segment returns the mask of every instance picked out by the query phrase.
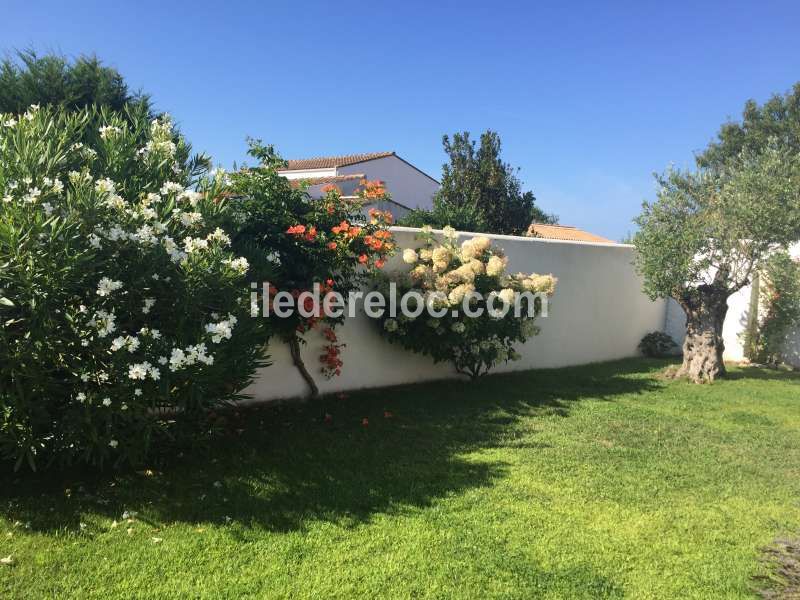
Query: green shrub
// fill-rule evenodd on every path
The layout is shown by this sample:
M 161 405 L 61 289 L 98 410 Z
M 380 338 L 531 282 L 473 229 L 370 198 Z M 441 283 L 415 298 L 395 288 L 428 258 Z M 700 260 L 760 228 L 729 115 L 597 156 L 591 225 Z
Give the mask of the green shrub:
M 237 397 L 237 391 L 247 384 L 259 362 L 264 333 L 258 320 L 249 318 L 249 288 L 244 280 L 248 265 L 228 250 L 228 234 L 217 226 L 229 222 L 224 172 L 192 182 L 189 163 L 180 159 L 187 147 L 166 117 L 149 121 L 144 111 L 121 114 L 91 109 L 71 113 L 33 106 L 23 115 L 0 115 L 0 457 L 35 468 L 39 464 L 83 462 L 92 464 L 142 460 L 155 442 L 200 419 L 206 409 Z
M 412 270 L 392 280 L 386 278 L 380 285 L 384 294 L 389 295 L 392 281 L 396 282 L 398 299 L 410 292 L 416 292 L 421 300 L 409 302 L 410 312 L 414 312 L 421 302 L 442 314 L 438 318 L 425 309 L 415 318 L 404 315 L 401 306 L 395 319 L 387 310 L 378 321 L 383 335 L 390 341 L 412 351 L 431 356 L 435 362 L 450 362 L 458 372 L 474 378 L 485 374 L 496 365 L 520 358 L 512 345 L 525 341 L 539 332 L 533 321 L 542 313 L 543 300 L 554 293 L 556 281 L 552 275 L 522 274 L 510 275 L 506 273 L 507 259 L 500 248 L 494 247 L 488 237 L 471 238 L 459 245 L 453 228 L 445 228 L 444 240 L 440 242 L 431 234 L 429 228 L 424 228 L 421 237 L 424 245 L 418 249 L 406 248 L 403 253 L 403 261 L 413 266 Z M 488 310 L 496 297 L 495 309 L 506 303 L 510 308 L 503 317 Z M 464 309 L 467 305 L 474 314 L 480 312 L 480 316 L 469 316 Z M 519 301 L 521 309 L 518 316 L 512 307 Z
M 638 346 L 644 356 L 655 358 L 660 358 L 677 354 L 678 346 L 670 336 L 662 332 L 656 331 L 647 334 L 643 337 Z
M 755 352 L 754 359 L 758 362 L 766 364 L 776 364 L 782 362 L 787 335 L 793 327 L 800 323 L 800 263 L 784 250 L 773 254 L 766 260 L 759 279 L 762 283 L 760 293 L 760 302 L 764 310 L 764 315 L 759 324 L 754 346 Z
M 323 303 L 328 294 L 338 293 L 346 300 L 350 292 L 361 288 L 371 273 L 382 268 L 386 259 L 395 249 L 389 228 L 392 218 L 390 213 L 371 209 L 365 216 L 364 205 L 386 198 L 386 193 L 380 181 L 361 181 L 359 197 L 344 197 L 335 185 L 324 187 L 325 197 L 312 200 L 304 189 L 280 175 L 278 169 L 286 164 L 271 147 L 252 140 L 249 154 L 259 163 L 231 175 L 233 196 L 233 249 L 251 262 L 254 280 L 270 283 L 270 293 L 287 292 L 296 298 L 304 292 L 311 292 L 315 284 L 319 285 Z M 270 330 L 289 345 L 294 361 L 314 396 L 318 391 L 312 372 L 320 372 L 327 377 L 339 376 L 342 366 L 341 351 L 342 347 L 334 328 L 344 320 L 322 312 L 307 317 L 295 311 L 288 317 L 279 317 L 271 311 L 269 317 Z M 299 348 L 313 335 L 321 336 L 324 345 L 319 368 L 308 370 L 301 357 Z

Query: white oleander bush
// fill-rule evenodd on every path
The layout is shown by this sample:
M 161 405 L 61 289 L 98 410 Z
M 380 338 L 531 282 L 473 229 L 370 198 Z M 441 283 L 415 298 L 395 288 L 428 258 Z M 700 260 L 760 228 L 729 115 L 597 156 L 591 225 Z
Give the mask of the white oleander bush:
M 230 222 L 225 192 L 227 176 L 222 172 L 194 177 L 196 163 L 186 159 L 188 147 L 167 117 L 151 120 L 143 113 L 121 114 L 92 109 L 71 113 L 33 106 L 23 115 L 0 115 L 0 458 L 14 461 L 15 467 L 74 463 L 135 462 L 144 458 L 155 443 L 206 428 L 205 411 L 235 398 L 260 364 L 265 335 L 258 320 L 250 318 L 248 264 L 229 250 L 229 234 L 218 226 Z
M 539 332 L 534 320 L 541 315 L 544 305 L 555 290 L 556 280 L 552 275 L 507 273 L 507 256 L 486 237 L 474 237 L 459 244 L 456 232 L 450 227 L 444 229 L 444 240 L 438 241 L 428 228 L 423 228 L 421 248 L 405 248 L 402 259 L 412 269 L 397 276 L 384 278 L 379 286 L 385 294 L 390 294 L 389 286 L 392 281 L 397 285 L 397 299 L 411 292 L 408 303 L 409 313 L 422 312 L 413 318 L 398 307 L 394 318 L 387 310 L 379 320 L 381 333 L 390 341 L 412 351 L 430 356 L 436 362 L 450 362 L 458 372 L 474 378 L 485 374 L 499 364 L 520 358 L 513 345 L 524 342 Z M 505 314 L 501 314 L 505 304 L 508 308 Z

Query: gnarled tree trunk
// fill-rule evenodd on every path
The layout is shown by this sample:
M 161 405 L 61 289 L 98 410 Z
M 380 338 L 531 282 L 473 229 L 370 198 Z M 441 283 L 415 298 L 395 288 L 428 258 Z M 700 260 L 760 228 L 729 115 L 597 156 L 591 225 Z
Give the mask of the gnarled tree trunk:
M 724 345 L 722 334 L 725 317 L 728 309 L 727 302 L 728 294 L 726 290 L 711 286 L 702 286 L 678 299 L 687 317 L 686 336 L 683 347 L 683 363 L 676 373 L 675 377 L 685 377 L 696 383 L 712 382 L 717 378 L 726 374 L 725 366 L 723 361 Z

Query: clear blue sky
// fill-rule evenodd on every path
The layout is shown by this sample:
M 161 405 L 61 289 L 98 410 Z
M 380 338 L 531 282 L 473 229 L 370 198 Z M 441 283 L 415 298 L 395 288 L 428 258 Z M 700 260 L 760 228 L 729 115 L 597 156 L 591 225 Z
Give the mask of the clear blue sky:
M 198 150 L 208 151 L 223 167 L 244 160 L 246 135 L 274 143 L 286 158 L 392 149 L 438 179 L 444 159 L 440 141 L 443 133 L 492 129 L 501 133 L 505 159 L 521 169 L 520 176 L 545 210 L 557 213 L 563 222 L 617 239 L 633 228 L 630 221 L 653 191 L 651 173 L 673 163 L 685 167 L 728 117 L 737 117 L 746 98 L 762 101 L 800 79 L 800 2 L 561 2 L 342 2 L 150 2 L 4 1 L 0 49 L 35 47 L 38 51 L 56 50 L 72 56 L 92 52 L 122 72 L 130 84 L 151 93 L 159 109 L 170 111 Z

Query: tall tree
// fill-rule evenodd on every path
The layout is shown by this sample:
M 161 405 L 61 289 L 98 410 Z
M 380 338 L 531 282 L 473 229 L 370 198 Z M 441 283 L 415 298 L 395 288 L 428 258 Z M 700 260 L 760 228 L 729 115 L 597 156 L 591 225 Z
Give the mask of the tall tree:
M 741 121 L 730 121 L 721 127 L 716 140 L 697 156 L 698 167 L 707 168 L 721 165 L 736 157 L 743 151 L 760 152 L 771 143 L 775 143 L 800 153 L 800 81 L 787 93 L 774 95 L 762 105 L 753 100 L 746 101 Z
M 729 297 L 748 284 L 752 275 L 762 262 L 777 248 L 785 248 L 800 237 L 800 158 L 796 152 L 778 143 L 774 138 L 768 146 L 758 151 L 746 149 L 737 156 L 693 172 L 670 171 L 657 178 L 660 188 L 656 201 L 644 204 L 643 211 L 636 221 L 640 228 L 634 239 L 637 249 L 636 264 L 645 281 L 644 290 L 653 298 L 672 297 L 682 306 L 687 318 L 683 363 L 677 373 L 699 383 L 711 381 L 725 374 L 722 331 Z
M 637 249 L 636 265 L 645 278 L 645 291 L 652 297 L 674 297 L 687 315 L 683 364 L 677 373 L 696 381 L 710 381 L 724 374 L 722 330 L 729 296 L 748 284 L 761 266 L 776 250 L 783 249 L 800 239 L 800 86 L 799 82 L 786 95 L 776 95 L 761 106 L 751 99 L 746 103 L 740 123 L 731 121 L 721 127 L 716 140 L 696 157 L 697 171 L 692 173 L 672 171 L 657 177 L 660 186 L 657 201 L 644 204 L 643 212 L 636 221 L 640 228 L 634 239 Z
M 31 50 L 17 52 L 0 63 L 0 112 L 11 113 L 23 113 L 31 104 L 48 105 L 59 105 L 70 110 L 77 110 L 93 105 L 108 107 L 116 112 L 122 112 L 126 106 L 143 105 L 151 113 L 149 97 L 141 93 L 131 93 L 123 77 L 116 69 L 106 66 L 95 56 L 82 56 L 71 62 L 63 56 L 51 54 L 40 56 Z
M 481 135 L 479 147 L 467 132 L 453 134 L 452 142 L 448 135 L 443 136 L 443 145 L 450 161 L 443 166 L 441 187 L 434 199 L 434 209 L 430 211 L 416 211 L 404 219 L 405 224 L 441 226 L 449 225 L 474 231 L 510 234 L 523 234 L 532 222 L 556 223 L 556 216 L 547 214 L 536 206 L 536 198 L 531 191 L 522 192 L 517 170 L 501 159 L 501 141 L 497 132 L 487 131 Z
M 99 111 L 87 111 L 88 118 L 94 118 L 112 111 L 132 125 L 166 115 L 155 112 L 149 96 L 141 92 L 131 93 L 123 77 L 116 69 L 106 66 L 95 56 L 82 56 L 72 61 L 61 55 L 49 54 L 40 56 L 33 50 L 20 51 L 0 62 L 0 113 L 22 114 L 32 105 L 61 107 L 69 111 L 82 111 L 89 107 L 97 107 Z M 196 179 L 211 168 L 210 160 L 205 154 L 192 155 L 190 145 L 175 127 L 173 132 L 178 168 L 187 168 Z

